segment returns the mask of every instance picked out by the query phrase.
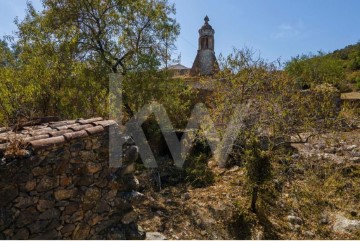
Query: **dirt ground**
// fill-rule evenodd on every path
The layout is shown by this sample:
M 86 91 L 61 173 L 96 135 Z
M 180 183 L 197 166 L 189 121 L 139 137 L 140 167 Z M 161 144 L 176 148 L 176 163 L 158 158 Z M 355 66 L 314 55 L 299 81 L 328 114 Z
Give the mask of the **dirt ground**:
M 213 185 L 202 188 L 194 188 L 183 183 L 165 187 L 160 191 L 148 190 L 144 192 L 147 198 L 138 208 L 139 220 L 138 224 L 147 232 L 160 232 L 169 239 L 320 239 L 360 239 L 360 129 L 349 132 L 342 132 L 332 133 L 310 139 L 309 143 L 293 145 L 299 152 L 292 155 L 291 159 L 272 164 L 275 174 L 267 190 L 264 191 L 260 201 L 260 212 L 256 215 L 248 211 L 249 201 L 249 190 L 246 184 L 244 167 L 235 166 L 229 169 L 219 168 L 214 161 L 210 161 L 208 165 L 216 176 L 216 181 Z

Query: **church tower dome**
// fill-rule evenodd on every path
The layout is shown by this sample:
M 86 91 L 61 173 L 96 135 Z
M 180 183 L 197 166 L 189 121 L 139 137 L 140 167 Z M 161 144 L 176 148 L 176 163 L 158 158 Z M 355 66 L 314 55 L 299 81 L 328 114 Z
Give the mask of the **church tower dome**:
M 199 30 L 199 37 L 198 46 L 199 44 L 197 55 L 195 59 L 190 73 L 194 76 L 197 75 L 213 75 L 218 70 L 218 66 L 214 50 L 214 37 L 215 31 L 209 23 L 209 18 L 207 15 L 204 19 L 205 23 Z

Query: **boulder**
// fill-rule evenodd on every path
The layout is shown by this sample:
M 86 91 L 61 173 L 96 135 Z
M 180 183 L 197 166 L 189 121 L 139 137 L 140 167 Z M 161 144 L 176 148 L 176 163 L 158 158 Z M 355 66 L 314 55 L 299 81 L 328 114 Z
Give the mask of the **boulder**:
M 354 220 L 348 219 L 342 215 L 341 214 L 337 214 L 335 217 L 335 221 L 333 226 L 333 230 L 336 232 L 344 233 L 359 232 L 360 230 L 360 220 Z

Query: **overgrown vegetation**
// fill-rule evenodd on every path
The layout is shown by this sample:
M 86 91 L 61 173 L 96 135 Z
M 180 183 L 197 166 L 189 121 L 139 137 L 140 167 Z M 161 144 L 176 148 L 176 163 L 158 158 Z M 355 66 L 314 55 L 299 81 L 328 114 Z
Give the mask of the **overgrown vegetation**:
M 285 69 L 289 74 L 290 76 L 294 77 L 300 86 L 304 87 L 322 83 L 329 83 L 334 85 L 343 92 L 354 90 L 360 90 L 358 82 L 360 77 L 360 43 L 348 46 L 343 49 L 337 50 L 332 53 L 327 54 L 321 51 L 317 54 L 313 54 L 303 55 L 295 57 L 290 61 L 286 63 Z
M 144 0 L 131 1 L 108 0 L 104 1 L 68 0 L 43 0 L 44 10 L 38 13 L 29 3 L 26 18 L 21 22 L 16 22 L 19 31 L 16 36 L 7 38 L 0 42 L 0 125 L 12 125 L 35 117 L 56 115 L 64 119 L 95 116 L 107 116 L 109 109 L 107 98 L 109 94 L 108 73 L 121 74 L 122 78 L 125 121 L 145 105 L 156 101 L 164 105 L 175 129 L 185 128 L 193 106 L 201 96 L 181 79 L 171 78 L 166 71 L 161 71 L 161 67 L 167 64 L 175 40 L 179 32 L 179 27 L 172 15 L 176 12 L 174 7 L 165 0 L 148 1 Z M 237 209 L 231 221 L 235 228 L 230 230 L 237 238 L 251 238 L 252 227 L 262 225 L 265 230 L 273 229 L 266 216 L 270 216 L 278 196 L 285 188 L 291 195 L 296 195 L 296 199 L 286 200 L 288 207 L 295 207 L 312 224 L 319 218 L 323 209 L 334 209 L 342 205 L 341 197 L 358 192 L 360 171 L 357 165 L 344 166 L 340 169 L 333 165 L 324 165 L 320 168 L 306 160 L 291 166 L 293 150 L 289 144 L 306 144 L 311 137 L 337 130 L 341 127 L 354 127 L 354 116 L 359 116 L 358 110 L 345 106 L 341 112 L 339 92 L 360 89 L 360 43 L 330 54 L 304 55 L 293 58 L 283 69 L 281 64 L 274 62 L 270 63 L 259 57 L 250 49 L 235 50 L 229 56 L 219 59 L 220 72 L 212 78 L 217 79 L 212 95 L 206 93 L 211 114 L 221 136 L 225 136 L 225 127 L 242 104 L 248 106 L 247 112 L 236 120 L 232 130 L 237 132 L 230 159 L 225 167 L 229 168 L 236 165 L 245 170 L 244 185 L 250 190 L 246 198 L 247 209 Z M 208 144 L 200 132 L 196 143 L 186 161 L 180 175 L 191 187 L 204 188 L 216 184 L 217 177 L 207 163 L 212 157 Z M 143 126 L 150 145 L 157 157 L 168 152 L 156 118 L 152 115 Z M 295 180 L 296 174 L 293 168 L 300 172 L 307 171 L 306 180 Z M 158 186 L 157 191 L 161 190 L 160 170 L 154 170 Z M 321 237 L 326 237 L 328 230 L 316 226 Z M 289 210 L 281 210 L 284 217 Z M 270 238 L 278 238 L 271 234 Z M 346 180 L 354 179 L 353 183 Z
M 130 1 L 108 0 L 104 1 L 68 0 L 55 1 L 51 0 L 42 0 L 44 10 L 38 13 L 29 2 L 24 21 L 15 20 L 18 30 L 15 36 L 7 36 L 0 44 L 0 124 L 9 125 L 34 117 L 55 115 L 65 119 L 80 117 L 103 116 L 108 116 L 108 73 L 120 73 L 126 78 L 133 79 L 131 75 L 140 73 L 145 75 L 142 80 L 150 82 L 145 77 L 152 73 L 168 61 L 176 37 L 179 33 L 179 26 L 172 16 L 175 12 L 175 8 L 165 0 L 148 1 L 146 0 Z M 151 83 L 161 83 L 165 78 L 152 78 Z M 142 96 L 128 97 L 133 100 Z M 127 99 L 126 92 L 123 99 Z
M 190 154 L 187 158 L 184 164 L 185 179 L 188 183 L 194 187 L 205 187 L 214 184 L 215 180 L 215 175 L 208 166 L 208 162 L 211 155 L 211 151 L 209 146 L 204 138 L 198 137 L 194 145 Z
M 273 209 L 276 199 L 282 188 L 282 181 L 278 180 L 276 186 L 270 185 L 276 176 L 288 167 L 284 164 L 290 161 L 293 151 L 289 144 L 302 143 L 307 143 L 311 137 L 337 130 L 342 126 L 342 122 L 346 121 L 340 114 L 340 92 L 336 87 L 343 76 L 342 67 L 338 69 L 338 64 L 332 60 L 328 62 L 315 58 L 295 61 L 288 65 L 286 71 L 281 71 L 279 66 L 275 63 L 268 63 L 260 58 L 254 58 L 254 53 L 248 49 L 234 50 L 233 54 L 219 62 L 222 69 L 218 75 L 222 82 L 217 85 L 214 94 L 215 107 L 212 111 L 216 120 L 221 123 L 229 123 L 236 110 L 237 105 L 249 105 L 248 111 L 242 114 L 242 120 L 235 123 L 236 127 L 232 129 L 239 131 L 233 150 L 232 159 L 238 158 L 238 161 L 231 160 L 232 163 L 243 163 L 247 174 L 246 183 L 250 190 L 248 199 L 250 210 L 257 214 L 260 223 L 265 228 L 269 226 L 264 218 L 270 213 L 269 209 Z M 302 90 L 299 85 L 299 79 L 310 86 L 308 90 Z M 311 72 L 307 72 L 317 60 L 319 68 Z M 220 131 L 226 131 L 220 127 Z M 258 196 L 261 202 L 258 203 Z

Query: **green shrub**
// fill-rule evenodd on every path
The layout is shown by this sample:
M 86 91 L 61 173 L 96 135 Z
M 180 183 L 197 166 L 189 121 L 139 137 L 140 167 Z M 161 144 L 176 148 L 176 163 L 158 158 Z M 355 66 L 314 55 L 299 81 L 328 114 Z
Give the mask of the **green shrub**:
M 358 77 L 354 80 L 356 80 L 356 84 L 357 90 L 360 90 L 360 77 Z
M 184 164 L 185 176 L 186 174 L 185 180 L 189 183 L 194 187 L 205 187 L 211 185 L 215 182 L 215 175 L 208 166 L 207 163 L 211 155 L 211 151 L 209 146 L 204 138 L 198 138 L 190 154 L 186 160 Z

